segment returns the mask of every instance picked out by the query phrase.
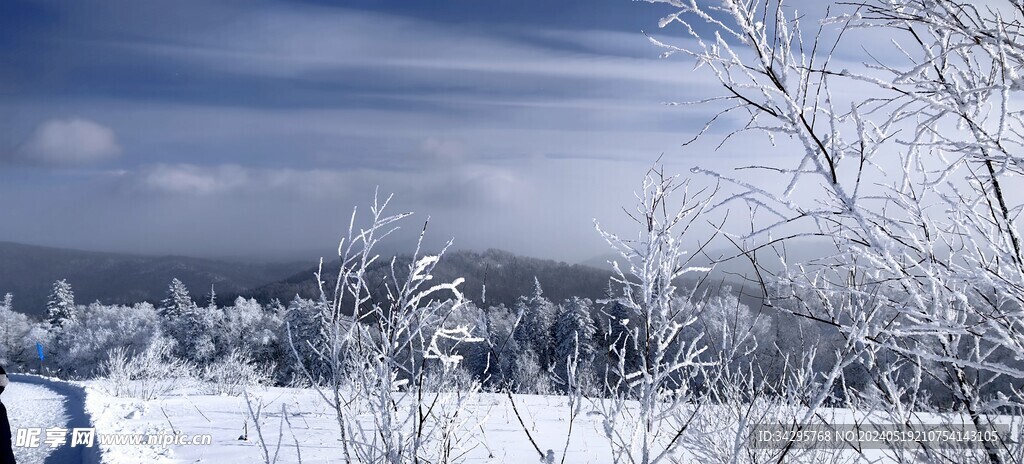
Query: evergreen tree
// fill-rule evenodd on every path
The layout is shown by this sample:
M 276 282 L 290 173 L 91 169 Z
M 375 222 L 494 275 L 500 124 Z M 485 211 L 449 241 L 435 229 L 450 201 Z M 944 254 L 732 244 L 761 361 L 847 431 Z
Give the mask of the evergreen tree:
M 179 279 L 174 278 L 169 286 L 167 296 L 162 302 L 160 309 L 161 315 L 169 319 L 178 318 L 192 311 L 194 304 L 185 285 Z
M 164 329 L 176 342 L 173 349 L 173 354 L 178 358 L 200 363 L 211 362 L 217 355 L 216 335 L 223 318 L 223 312 L 214 305 L 202 309 L 192 301 L 188 289 L 179 279 L 174 278 L 169 286 L 167 296 L 162 302 L 159 310 L 164 322 Z
M 517 358 L 521 350 L 514 334 L 516 315 L 502 304 L 488 308 L 485 312 L 485 324 L 483 328 L 489 341 L 489 346 L 480 348 L 485 351 L 480 356 L 468 358 L 467 369 L 477 374 L 480 379 L 488 386 L 498 388 L 511 387 Z
M 554 356 L 554 348 L 551 335 L 556 311 L 554 304 L 543 296 L 543 292 L 539 280 L 535 278 L 533 293 L 529 297 L 521 296 L 514 307 L 515 312 L 523 315 L 515 331 L 515 338 L 523 349 L 532 349 L 536 355 L 537 361 L 541 367 L 551 366 Z
M 566 386 L 570 375 L 570 367 L 575 367 L 578 377 L 583 377 L 582 373 L 591 363 L 594 353 L 594 339 L 596 328 L 590 314 L 590 300 L 573 297 L 559 306 L 559 313 L 554 327 L 555 353 L 555 361 L 557 380 Z
M 215 289 L 213 284 L 211 284 L 210 292 L 207 299 L 207 307 L 212 309 L 217 307 L 216 302 L 216 294 Z
M 325 373 L 321 358 L 316 354 L 316 350 L 321 349 L 325 343 L 321 329 L 323 325 L 325 315 L 324 306 L 317 301 L 301 298 L 297 293 L 287 307 L 282 318 L 281 332 L 279 338 L 282 342 L 285 351 L 281 364 L 283 378 L 289 380 L 302 374 L 298 367 L 297 361 L 303 363 L 315 378 Z
M 70 284 L 66 280 L 62 279 L 54 283 L 52 292 L 47 305 L 47 313 L 50 324 L 56 327 L 62 327 L 68 321 L 74 319 L 75 315 L 75 309 L 74 294 Z

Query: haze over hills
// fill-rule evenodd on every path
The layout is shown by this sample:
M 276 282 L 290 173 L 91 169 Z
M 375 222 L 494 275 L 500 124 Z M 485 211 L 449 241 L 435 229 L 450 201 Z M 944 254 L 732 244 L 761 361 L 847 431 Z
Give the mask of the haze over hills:
M 192 291 L 194 298 L 201 300 L 213 286 L 218 294 L 233 294 L 289 276 L 308 266 L 308 262 L 274 263 L 249 263 L 176 256 L 147 256 L 117 253 L 97 252 L 0 242 L 0 294 L 9 292 L 14 294 L 14 306 L 17 311 L 35 315 L 42 314 L 54 281 L 65 278 L 73 286 L 77 304 L 87 304 L 97 300 L 106 303 L 132 303 L 142 301 L 158 302 L 165 297 L 168 284 L 174 277 L 182 280 Z
M 446 282 L 461 277 L 465 280 L 460 289 L 468 299 L 480 306 L 495 306 L 501 304 L 511 308 L 519 296 L 529 295 L 533 292 L 534 278 L 540 283 L 545 297 L 557 304 L 572 296 L 596 300 L 606 298 L 612 273 L 611 266 L 596 267 L 597 260 L 588 260 L 586 264 L 571 264 L 559 261 L 521 256 L 499 249 L 489 249 L 482 252 L 465 250 L 449 251 L 439 262 L 433 273 L 435 282 Z M 249 290 L 243 294 L 266 304 L 276 299 L 286 304 L 297 295 L 311 299 L 319 298 L 320 294 L 315 277 L 316 267 L 311 267 L 286 279 Z M 760 295 L 754 285 L 732 274 L 717 271 L 709 276 L 699 273 L 688 274 L 678 282 L 681 287 L 690 288 L 700 282 L 700 289 L 716 294 L 721 287 L 728 286 L 739 292 L 741 301 L 754 308 L 761 305 Z M 324 263 L 323 271 L 326 291 L 330 294 L 333 290 L 333 283 L 337 276 L 338 262 Z M 379 280 L 390 260 L 382 259 L 373 266 L 369 274 L 371 282 Z M 410 262 L 409 255 L 400 255 L 396 262 L 396 269 L 400 274 Z M 483 300 L 485 284 L 487 301 Z
M 463 250 L 449 251 L 439 262 L 433 273 L 434 281 L 443 282 L 462 277 L 466 280 L 460 287 L 467 298 L 478 304 L 482 304 L 484 284 L 486 287 L 486 305 L 504 304 L 510 307 L 520 295 L 532 294 L 535 276 L 541 284 L 545 296 L 552 301 L 559 302 L 571 296 L 576 296 L 596 299 L 605 297 L 611 272 L 583 265 L 519 256 L 509 252 L 495 249 L 489 249 L 483 252 Z M 319 291 L 314 274 L 317 268 L 311 267 L 286 279 L 253 289 L 244 294 L 265 303 L 275 299 L 286 303 L 297 295 L 306 298 L 319 298 Z M 336 261 L 324 264 L 324 281 L 331 282 L 336 278 L 338 265 Z M 383 272 L 390 261 L 382 259 L 371 269 L 371 276 Z M 395 263 L 399 272 L 411 262 L 409 255 L 400 255 Z
M 222 305 L 239 295 L 266 303 L 276 299 L 286 303 L 296 296 L 314 299 L 320 297 L 314 274 L 317 268 L 308 261 L 280 263 L 258 263 L 175 256 L 152 256 L 86 251 L 0 242 L 0 295 L 7 292 L 14 293 L 14 308 L 20 312 L 36 315 L 42 314 L 54 281 L 66 278 L 74 289 L 77 304 L 96 302 L 125 304 L 146 301 L 157 303 L 165 297 L 168 284 L 174 277 L 182 280 L 190 290 L 194 300 L 204 303 L 212 284 Z M 597 263 L 613 256 L 604 256 L 581 265 L 521 256 L 503 250 L 489 249 L 483 252 L 464 250 L 449 251 L 434 270 L 435 281 L 450 281 L 462 276 L 466 282 L 460 287 L 468 299 L 480 305 L 512 305 L 519 296 L 532 294 L 535 277 L 540 282 L 546 297 L 556 303 L 572 296 L 600 299 L 606 297 L 611 271 L 610 266 L 599 267 Z M 731 285 L 738 290 L 742 285 L 738 279 L 716 272 L 705 285 Z M 337 261 L 324 263 L 324 279 L 330 282 L 336 277 Z M 390 260 L 382 258 L 371 271 L 371 277 L 383 273 Z M 396 259 L 399 266 L 409 265 L 409 256 L 401 255 Z M 699 276 L 695 274 L 686 278 L 683 283 L 693 283 Z M 486 303 L 483 297 L 486 284 Z
M 42 315 L 54 281 L 65 278 L 73 286 L 77 304 L 87 304 L 97 300 L 106 303 L 158 302 L 164 298 L 169 283 L 174 277 L 182 280 L 190 290 L 194 300 L 203 302 L 213 284 L 220 301 L 225 303 L 237 296 L 251 297 L 265 303 L 277 299 L 287 302 L 297 294 L 307 298 L 317 298 L 319 293 L 314 275 L 316 268 L 308 261 L 281 263 L 250 263 L 176 256 L 150 256 L 77 250 L 0 242 L 0 293 L 14 293 L 14 306 L 17 311 L 35 315 Z M 487 303 L 511 305 L 518 296 L 531 294 L 535 277 L 541 282 L 545 295 L 555 302 L 573 296 L 603 298 L 611 272 L 587 266 L 519 256 L 505 251 L 492 249 L 482 252 L 458 250 L 447 253 L 433 273 L 437 281 L 449 281 L 459 277 L 466 278 L 462 288 L 468 298 L 479 304 L 483 298 L 483 285 L 487 285 Z M 325 280 L 336 276 L 337 262 L 324 264 Z M 381 258 L 374 272 L 383 272 L 389 260 Z M 408 264 L 409 256 L 398 256 L 398 265 Z
M 783 260 L 789 265 L 799 263 L 809 263 L 833 255 L 836 251 L 835 245 L 827 239 L 812 239 L 802 238 L 790 240 L 772 247 L 766 247 L 757 251 L 756 256 L 760 266 L 774 272 L 781 271 Z M 753 268 L 748 258 L 741 255 L 735 246 L 718 245 L 714 247 L 708 247 L 695 257 L 688 265 L 697 266 L 714 266 L 715 272 L 731 275 L 743 275 L 750 274 Z M 620 254 L 609 252 L 581 261 L 581 265 L 602 269 L 612 270 L 611 261 L 617 261 L 622 265 L 626 264 Z

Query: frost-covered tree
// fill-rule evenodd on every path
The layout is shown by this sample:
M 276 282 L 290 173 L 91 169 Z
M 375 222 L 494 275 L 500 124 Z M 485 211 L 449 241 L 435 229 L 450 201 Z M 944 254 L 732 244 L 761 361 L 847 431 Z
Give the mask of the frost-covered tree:
M 75 318 L 76 313 L 76 309 L 72 287 L 64 278 L 54 283 L 47 305 L 47 319 L 51 325 L 58 328 L 63 326 L 66 322 Z
M 467 302 L 459 289 L 462 280 L 434 283 L 432 273 L 448 246 L 435 255 L 424 255 L 421 249 L 426 228 L 425 223 L 409 265 L 399 265 L 396 258 L 386 264 L 382 283 L 373 285 L 367 275 L 378 258 L 375 249 L 380 241 L 395 231 L 399 222 L 412 213 L 385 214 L 390 197 L 381 202 L 376 195 L 370 211 L 372 222 L 366 227 L 356 228 L 356 210 L 352 215 L 347 234 L 339 245 L 340 270 L 332 283 L 324 281 L 322 269 L 316 273 L 325 307 L 322 327 L 323 347 L 316 350 L 319 365 L 325 369 L 319 382 L 306 364 L 299 364 L 324 401 L 334 411 L 340 434 L 343 461 L 347 463 L 377 462 L 395 464 L 411 462 L 452 462 L 464 459 L 464 450 L 472 436 L 472 415 L 468 410 L 479 383 L 465 384 L 463 372 L 459 366 L 463 360 L 457 349 L 460 344 L 480 342 L 467 326 L 448 326 L 444 322 Z M 302 361 L 298 346 L 308 342 L 288 327 L 289 344 L 297 360 Z M 385 286 L 383 298 L 376 298 L 372 288 Z M 367 419 L 372 420 L 372 427 L 366 427 Z
M 486 352 L 481 356 L 474 358 L 476 362 L 467 366 L 471 371 L 478 374 L 480 379 L 490 388 L 500 389 L 513 387 L 514 372 L 518 359 L 518 355 L 523 351 L 514 336 L 514 331 L 519 321 L 518 316 L 503 305 L 489 307 L 484 314 L 484 328 L 487 333 L 485 346 L 479 347 Z
M 689 191 L 687 183 L 680 183 L 657 167 L 649 171 L 639 192 L 635 209 L 629 216 L 636 222 L 637 230 L 629 239 L 607 231 L 594 221 L 598 231 L 620 256 L 614 264 L 613 281 L 619 289 L 616 300 L 631 316 L 612 322 L 613 328 L 626 336 L 614 341 L 610 348 L 618 362 L 610 367 L 615 384 L 606 387 L 615 396 L 610 400 L 595 403 L 605 418 L 604 433 L 610 444 L 615 461 L 648 464 L 668 461 L 678 452 L 681 421 L 685 422 L 683 406 L 693 399 L 686 380 L 714 361 L 701 361 L 700 356 L 707 348 L 701 335 L 690 338 L 684 336 L 698 319 L 693 305 L 681 303 L 694 298 L 693 292 L 685 293 L 676 288 L 677 281 L 687 273 L 708 271 L 691 265 L 692 251 L 700 249 L 703 245 L 685 234 L 710 206 L 713 193 Z M 674 195 L 682 196 L 679 207 L 672 205 Z M 636 365 L 627 364 L 627 359 L 637 359 Z
M 770 319 L 760 312 L 755 313 L 745 304 L 741 302 L 730 286 L 719 289 L 718 294 L 704 299 L 698 303 L 699 322 L 697 327 L 705 336 L 710 350 L 721 358 L 734 361 L 753 353 L 760 343 L 767 343 L 770 326 Z
M 216 341 L 224 314 L 216 306 L 201 308 L 193 302 L 186 286 L 176 277 L 169 285 L 166 298 L 162 301 L 159 310 L 165 333 L 175 341 L 170 353 L 178 358 L 198 363 L 210 363 L 218 353 Z
M 554 344 L 552 338 L 552 330 L 555 320 L 556 306 L 543 295 L 543 290 L 539 281 L 535 276 L 532 294 L 519 297 L 513 309 L 516 313 L 520 314 L 520 319 L 515 331 L 515 336 L 521 348 L 533 350 L 537 358 L 537 362 L 543 368 L 550 366 L 554 360 Z
M 207 308 L 217 308 L 217 298 L 214 284 L 211 284 L 210 291 L 207 297 Z
M 319 382 L 324 378 L 325 372 L 324 367 L 319 364 L 319 357 L 316 353 L 324 348 L 324 334 L 320 331 L 324 325 L 324 312 L 325 306 L 314 300 L 302 298 L 297 294 L 287 306 L 282 318 L 282 323 L 278 337 L 285 344 L 290 330 L 294 340 L 300 342 L 295 345 L 296 354 L 287 349 L 277 365 L 281 372 L 280 378 L 289 381 L 302 378 L 302 365 L 309 372 L 315 381 Z
M 175 277 L 169 285 L 166 298 L 162 301 L 159 308 L 162 316 L 168 319 L 173 319 L 181 317 L 187 313 L 191 313 L 195 305 L 185 284 Z
M 556 380 L 564 389 L 570 381 L 570 376 L 574 372 L 590 378 L 593 374 L 591 367 L 595 353 L 595 339 L 596 327 L 590 313 L 591 302 L 587 299 L 573 297 L 560 304 L 554 328 L 555 352 L 555 368 Z
M 268 311 L 254 299 L 248 299 L 241 297 L 237 297 L 233 305 L 223 309 L 223 315 L 215 331 L 219 338 L 220 355 L 224 356 L 233 351 L 237 351 L 258 360 L 272 360 L 277 358 L 278 335 L 282 322 L 276 313 L 272 311 Z
M 225 317 L 225 311 L 216 307 L 206 307 L 202 308 L 195 306 L 172 326 L 176 326 L 174 333 L 177 338 L 178 344 L 173 351 L 180 358 L 200 364 L 208 362 L 216 357 L 231 353 L 229 348 L 217 347 L 218 338 L 222 335 L 219 331 L 224 323 Z
M 933 378 L 950 391 L 969 422 L 982 428 L 992 415 L 1023 400 L 1006 385 L 1024 381 L 1024 366 L 1010 355 L 1024 350 L 1024 253 L 1018 216 L 1024 205 L 1017 185 L 1024 166 L 1018 147 L 1024 144 L 1024 121 L 1019 103 L 1024 87 L 1020 72 L 1024 63 L 1024 8 L 1016 1 L 978 3 L 953 0 L 867 0 L 839 4 L 816 22 L 778 2 L 653 0 L 674 8 L 660 26 L 680 26 L 693 40 L 674 43 L 654 40 L 666 53 L 690 56 L 718 82 L 723 93 L 699 101 L 722 105 L 720 114 L 742 114 L 746 121 L 727 137 L 736 138 L 751 130 L 783 145 L 778 153 L 795 154 L 730 175 L 702 168 L 694 169 L 732 186 L 725 205 L 741 204 L 756 212 L 753 228 L 733 235 L 766 290 L 781 289 L 781 293 L 765 295 L 775 301 L 792 300 L 792 314 L 821 324 L 841 337 L 832 366 L 819 373 L 819 388 L 808 398 L 807 419 L 842 383 L 845 366 L 860 365 L 869 371 L 883 408 L 897 424 L 912 419 L 918 410 L 923 377 Z M 779 272 L 756 257 L 779 250 L 785 242 L 822 236 L 834 245 L 831 253 L 812 262 L 789 263 Z M 997 462 L 1012 459 L 1002 444 L 987 443 L 979 454 L 956 458 Z M 857 40 L 886 37 L 888 48 L 868 51 Z
M 14 311 L 12 294 L 8 292 L 0 303 L 0 364 L 11 366 L 19 365 L 24 366 L 31 358 L 31 350 L 34 346 L 35 342 L 30 335 L 33 331 L 33 325 L 27 315 Z

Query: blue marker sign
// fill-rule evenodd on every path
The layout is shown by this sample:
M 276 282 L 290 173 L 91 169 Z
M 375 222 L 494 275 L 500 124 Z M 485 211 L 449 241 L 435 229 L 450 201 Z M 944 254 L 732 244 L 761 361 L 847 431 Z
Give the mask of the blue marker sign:
M 37 342 L 36 347 L 37 345 L 37 350 L 38 356 L 40 361 L 43 361 L 45 358 L 43 346 L 41 343 Z

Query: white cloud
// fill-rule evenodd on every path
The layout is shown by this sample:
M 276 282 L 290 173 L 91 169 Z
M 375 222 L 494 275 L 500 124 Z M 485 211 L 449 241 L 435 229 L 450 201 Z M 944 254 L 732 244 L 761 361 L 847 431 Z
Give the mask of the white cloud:
M 128 171 L 122 176 L 130 192 L 156 193 L 179 196 L 208 196 L 241 193 L 269 192 L 297 194 L 301 196 L 315 197 L 338 192 L 337 187 L 345 184 L 351 180 L 345 172 L 316 169 L 305 170 L 287 169 L 267 169 L 247 167 L 234 164 L 228 164 L 205 166 L 181 163 L 182 164 L 159 164 L 144 167 L 136 171 Z
M 246 167 L 232 164 L 209 166 L 186 164 L 159 164 L 124 173 L 121 177 L 129 193 L 153 193 L 183 197 L 209 196 L 269 194 L 317 201 L 346 198 L 361 192 L 371 192 L 377 187 L 412 201 L 428 205 L 444 204 L 450 207 L 460 207 L 469 204 L 506 205 L 514 202 L 516 195 L 531 190 L 516 172 L 498 167 L 470 164 L 455 166 L 448 169 L 434 169 L 396 172 L 373 169 L 336 170 L 328 169 L 274 169 Z
M 14 153 L 15 160 L 29 163 L 61 166 L 90 164 L 107 160 L 119 155 L 121 150 L 113 130 L 90 120 L 77 118 L 63 120 L 55 119 L 46 121 L 37 126 L 30 136 Z
M 194 195 L 207 195 L 232 191 L 249 185 L 251 180 L 247 169 L 234 165 L 225 165 L 213 167 L 203 167 L 185 164 L 173 165 L 166 165 L 162 164 L 143 169 L 137 179 L 138 185 L 147 190 L 173 194 Z

